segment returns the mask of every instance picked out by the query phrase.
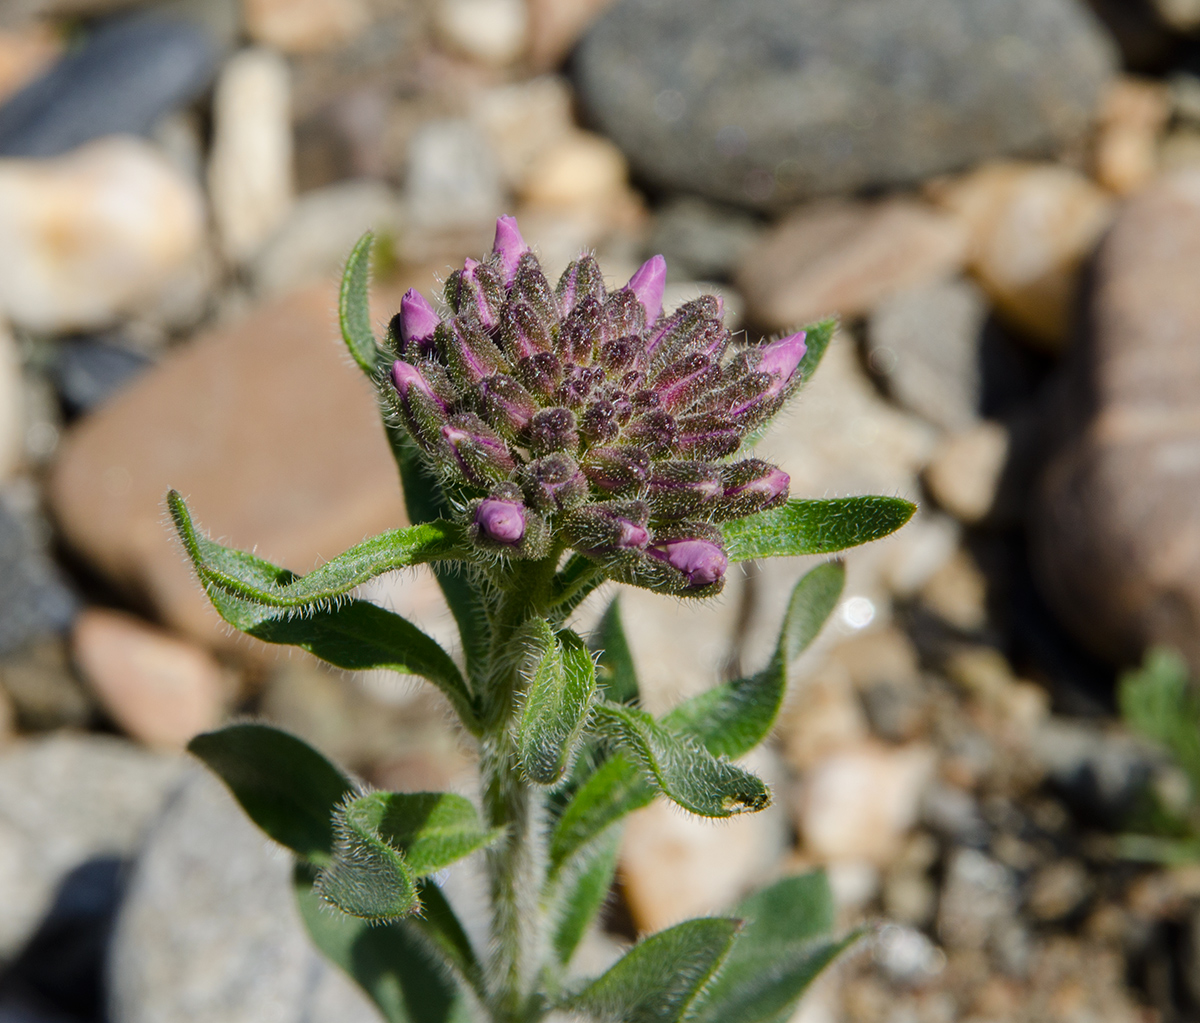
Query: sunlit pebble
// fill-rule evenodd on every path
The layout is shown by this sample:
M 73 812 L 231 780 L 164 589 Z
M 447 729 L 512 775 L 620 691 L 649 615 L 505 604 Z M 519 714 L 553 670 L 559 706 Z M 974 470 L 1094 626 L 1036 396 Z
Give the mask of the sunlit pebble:
M 876 608 L 872 601 L 865 597 L 858 596 L 850 598 L 843 603 L 840 610 L 840 617 L 843 624 L 854 630 L 860 630 L 870 625 L 876 615 Z

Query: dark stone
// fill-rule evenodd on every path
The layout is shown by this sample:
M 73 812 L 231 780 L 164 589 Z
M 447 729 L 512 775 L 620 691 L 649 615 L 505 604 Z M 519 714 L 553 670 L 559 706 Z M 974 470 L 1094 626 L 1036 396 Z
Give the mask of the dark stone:
M 219 51 L 208 33 L 193 23 L 145 15 L 109 23 L 92 34 L 80 49 L 69 51 L 61 60 L 0 107 L 0 156 L 53 157 L 101 136 L 119 133 L 146 135 L 160 117 L 191 102 L 209 86 L 215 73 Z
M 152 361 L 145 355 L 106 341 L 88 338 L 61 342 L 57 350 L 54 369 L 55 385 L 66 416 L 72 418 L 89 412 L 101 404 L 151 365 Z
M 583 104 L 596 124 L 624 149 L 636 170 L 653 182 L 748 206 L 773 209 L 816 195 L 852 192 L 914 182 L 996 157 L 1050 155 L 1081 138 L 1116 62 L 1113 44 L 1088 10 L 1073 0 L 656 0 L 621 0 L 594 24 L 578 48 L 573 69 Z
M 35 544 L 24 523 L 0 499 L 0 655 L 13 652 L 38 636 L 65 631 L 72 621 L 77 610 L 77 601 L 54 564 Z
M 694 279 L 716 281 L 730 281 L 736 268 L 763 231 L 763 226 L 754 218 L 739 210 L 717 206 L 693 197 L 684 197 L 657 211 L 654 231 L 648 244 L 649 254 L 660 253 L 667 257 L 668 273 L 677 272 Z

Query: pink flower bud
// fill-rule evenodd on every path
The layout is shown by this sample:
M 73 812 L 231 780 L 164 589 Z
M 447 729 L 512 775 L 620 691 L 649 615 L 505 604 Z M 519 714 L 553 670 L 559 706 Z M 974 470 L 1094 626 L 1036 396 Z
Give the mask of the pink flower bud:
M 630 279 L 627 286 L 635 295 L 645 310 L 647 327 L 651 325 L 661 316 L 666 279 L 666 262 L 664 257 L 660 254 L 652 257 L 640 266 Z
M 400 309 L 400 355 L 408 354 L 413 346 L 421 347 L 421 343 L 432 337 L 439 323 L 439 318 L 434 310 L 416 289 L 409 289 L 402 298 Z
M 782 495 L 787 495 L 790 485 L 790 476 L 782 470 L 776 467 L 770 467 L 763 475 L 724 490 L 725 496 L 732 497 L 743 495 L 754 495 L 762 499 L 766 502 L 774 501 Z
M 434 402 L 445 411 L 446 405 L 434 392 L 417 367 L 403 361 L 397 360 L 393 366 L 391 374 L 393 384 L 402 400 L 407 402 L 410 396 L 410 391 L 415 388 L 422 396 Z
M 505 287 L 510 286 L 513 282 L 521 256 L 528 248 L 521 235 L 515 217 L 508 215 L 498 217 L 496 224 L 495 238 L 492 251 L 499 257 L 503 270 Z
M 801 331 L 773 342 L 764 348 L 757 368 L 759 372 L 771 374 L 775 379 L 765 392 L 767 396 L 777 395 L 791 379 L 806 352 L 805 332 Z
M 518 544 L 524 536 L 526 527 L 524 506 L 517 502 L 488 497 L 480 503 L 476 511 L 474 521 L 481 535 L 497 543 L 506 544 Z
M 710 541 L 698 539 L 680 539 L 649 547 L 648 553 L 658 559 L 665 562 L 684 574 L 690 587 L 696 588 L 713 584 L 723 579 L 728 565 L 727 556 L 720 546 Z

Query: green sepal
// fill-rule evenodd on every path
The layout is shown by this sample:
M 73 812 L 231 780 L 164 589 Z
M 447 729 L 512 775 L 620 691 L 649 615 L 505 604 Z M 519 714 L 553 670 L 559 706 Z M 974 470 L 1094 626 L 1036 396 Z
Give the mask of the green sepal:
M 556 636 L 545 620 L 540 618 L 531 620 L 529 627 L 534 632 L 533 641 L 540 654 L 527 686 L 518 725 L 518 752 L 522 768 L 530 779 L 541 785 L 551 785 L 561 780 L 578 746 L 591 706 L 596 687 L 595 665 L 587 648 L 575 633 L 565 629 Z
M 769 1023 L 790 1017 L 799 999 L 821 970 L 862 935 L 858 931 L 838 940 L 830 937 L 835 918 L 835 906 L 824 871 L 815 872 L 786 878 L 747 897 L 734 911 L 734 915 L 744 920 L 744 926 L 717 976 L 698 998 L 689 1015 L 689 1023 Z
M 387 1023 L 471 1023 L 468 1000 L 450 969 L 426 935 L 421 917 L 379 925 L 332 911 L 313 889 L 311 871 L 299 864 L 295 873 L 294 888 L 300 915 L 313 942 L 324 955 L 350 977 L 370 997 Z
M 728 954 L 741 925 L 737 919 L 701 918 L 687 921 L 657 933 L 639 942 L 606 972 L 574 996 L 563 1001 L 559 1006 L 570 1011 L 583 1012 L 601 1023 L 675 1023 L 684 1019 L 697 996 L 714 975 Z
M 320 753 L 294 735 L 263 724 L 239 723 L 193 737 L 187 748 L 222 779 L 249 817 L 271 838 L 303 857 L 318 863 L 327 862 L 334 848 L 333 813 L 354 788 L 352 782 Z
M 315 888 L 324 899 L 347 914 L 369 920 L 385 921 L 415 913 L 420 907 L 416 881 L 446 867 L 469 854 L 494 842 L 502 831 L 484 829 L 473 805 L 465 797 L 447 793 L 393 793 L 375 792 L 347 799 L 334 813 L 335 846 L 331 862 L 319 873 Z
M 242 599 L 267 606 L 303 612 L 332 604 L 357 586 L 387 572 L 444 559 L 456 559 L 462 556 L 465 542 L 462 528 L 451 521 L 439 520 L 382 533 L 356 545 L 305 575 L 298 575 L 253 555 L 217 544 L 197 530 L 181 495 L 172 489 L 167 495 L 168 507 L 185 548 L 206 588 L 216 586 Z
M 552 921 L 551 946 L 559 966 L 565 967 L 606 900 L 615 874 L 620 846 L 621 829 L 614 827 L 590 844 L 584 853 L 574 859 L 570 869 L 562 874 L 555 888 L 550 911 Z
M 594 713 L 596 731 L 620 748 L 641 767 L 647 780 L 651 780 L 664 795 L 685 809 L 702 816 L 723 817 L 762 810 L 771 803 L 770 792 L 760 779 L 729 761 L 715 757 L 691 737 L 677 733 L 657 722 L 648 714 L 638 709 L 603 701 L 597 704 Z
M 476 706 L 459 669 L 437 642 L 400 616 L 363 600 L 351 600 L 301 616 L 279 609 L 249 603 L 216 587 L 209 587 L 207 595 L 220 616 L 242 632 L 269 643 L 296 646 L 337 667 L 353 671 L 383 669 L 420 676 L 432 682 L 447 696 L 465 727 L 474 734 L 479 734 L 480 725 Z
M 917 510 L 915 505 L 903 499 L 883 496 L 864 496 L 823 500 L 792 499 L 779 507 L 725 523 L 721 527 L 729 562 L 737 562 L 761 558 L 834 553 L 885 537 L 905 524 Z
M 366 376 L 374 381 L 379 368 L 381 353 L 372 328 L 369 308 L 368 289 L 371 251 L 374 240 L 373 234 L 369 232 L 361 237 L 349 255 L 342 278 L 339 295 L 339 321 L 342 337 L 352 357 Z
M 665 716 L 663 724 L 675 731 L 695 737 L 715 756 L 740 757 L 764 739 L 773 725 L 786 691 L 788 668 L 810 644 L 836 606 L 844 587 L 845 571 L 842 561 L 831 561 L 815 567 L 797 582 L 789 599 L 776 648 L 769 665 L 756 675 L 721 684 L 686 701 Z
M 601 619 L 592 638 L 592 646 L 598 653 L 598 683 L 605 698 L 615 703 L 636 705 L 639 701 L 639 682 L 630 647 L 623 628 L 619 595 L 613 598 Z

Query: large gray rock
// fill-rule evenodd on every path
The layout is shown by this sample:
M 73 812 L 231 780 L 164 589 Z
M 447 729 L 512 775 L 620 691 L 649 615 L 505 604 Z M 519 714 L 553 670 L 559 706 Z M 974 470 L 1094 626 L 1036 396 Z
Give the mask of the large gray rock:
M 601 128 L 621 145 L 637 169 L 656 182 L 759 208 L 779 206 L 811 196 L 910 182 L 1002 155 L 1051 153 L 1081 134 L 1114 67 L 1114 47 L 1092 17 L 1073 0 L 712 0 L 622 0 L 593 26 L 577 51 L 576 76 L 582 100 Z

